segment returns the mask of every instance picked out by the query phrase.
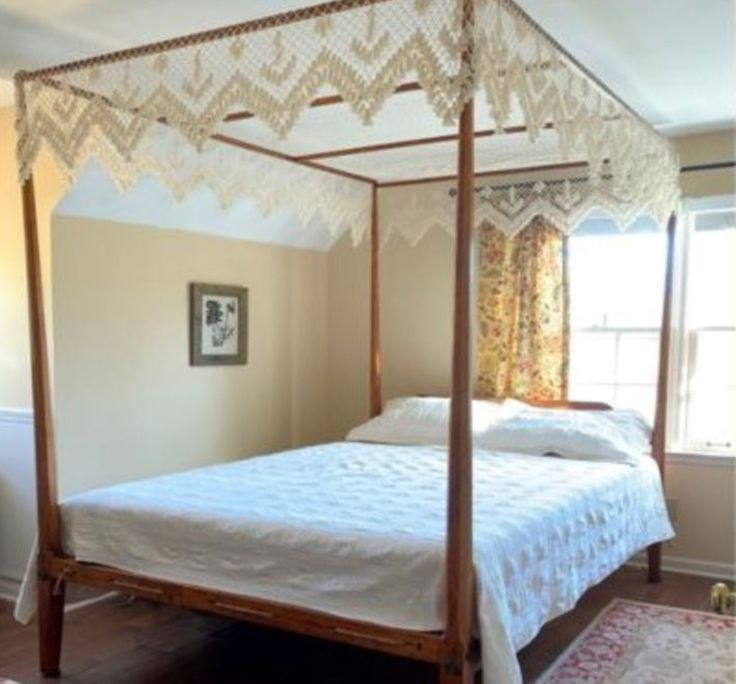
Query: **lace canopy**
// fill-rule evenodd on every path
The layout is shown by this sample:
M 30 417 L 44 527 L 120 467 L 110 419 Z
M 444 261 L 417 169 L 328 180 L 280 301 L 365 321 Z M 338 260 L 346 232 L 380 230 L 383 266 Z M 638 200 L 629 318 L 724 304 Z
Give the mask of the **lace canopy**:
M 478 91 L 477 110 L 492 128 L 486 139 L 506 146 L 503 157 L 478 151 L 477 171 L 491 170 L 506 158 L 518 166 L 538 158 L 577 165 L 569 178 L 485 183 L 476 206 L 479 218 L 491 220 L 502 230 L 515 231 L 536 214 L 546 215 L 559 225 L 569 225 L 593 209 L 606 209 L 622 226 L 643 212 L 662 220 L 678 202 L 678 163 L 670 144 L 588 74 L 509 0 L 474 0 L 473 21 L 463 21 L 463 0 L 343 0 L 286 14 L 18 76 L 18 161 L 21 180 L 28 178 L 40 148 L 47 147 L 72 182 L 90 157 L 98 158 L 122 189 L 130 187 L 142 174 L 153 174 L 179 198 L 197 186 L 209 186 L 225 208 L 239 198 L 251 198 L 264 213 L 285 205 L 306 228 L 321 219 L 335 236 L 349 230 L 357 242 L 369 227 L 372 184 L 379 182 L 384 238 L 394 229 L 414 239 L 407 226 L 452 225 L 453 195 L 433 184 L 400 188 L 380 187 L 403 178 L 400 164 L 370 153 L 343 159 L 336 164 L 304 160 L 303 150 L 289 148 L 290 132 L 296 134 L 303 114 L 321 101 L 345 103 L 328 109 L 344 118 L 346 107 L 365 124 L 377 120 L 391 95 L 415 90 L 444 126 L 456 124 L 462 106 Z M 331 144 L 330 122 L 322 126 L 322 148 Z M 242 141 L 233 131 L 251 133 L 260 144 Z M 407 147 L 400 152 L 409 161 L 419 148 Z

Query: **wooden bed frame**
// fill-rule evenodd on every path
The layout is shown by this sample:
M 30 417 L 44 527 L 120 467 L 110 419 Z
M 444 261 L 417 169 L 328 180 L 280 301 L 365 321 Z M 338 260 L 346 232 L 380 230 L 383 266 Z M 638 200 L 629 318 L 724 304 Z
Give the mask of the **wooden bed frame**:
M 66 582 L 73 582 L 248 621 L 259 624 L 346 643 L 437 664 L 441 684 L 470 684 L 479 665 L 478 648 L 472 633 L 474 606 L 474 578 L 472 547 L 471 336 L 471 236 L 473 228 L 474 180 L 474 119 L 472 98 L 461 112 L 457 137 L 458 151 L 455 278 L 446 550 L 446 626 L 442 632 L 423 632 L 399 629 L 335 616 L 282 603 L 149 578 L 110 567 L 82 563 L 64 554 L 61 542 L 50 381 L 33 177 L 23 183 L 22 191 L 30 317 L 38 523 L 38 615 L 41 672 L 48 677 L 59 676 Z M 664 478 L 667 383 L 669 362 L 673 250 L 676 219 L 674 213 L 668 221 L 668 248 L 665 294 L 662 320 L 656 414 L 651 451 Z M 372 181 L 370 322 L 370 415 L 378 415 L 382 407 L 379 316 L 379 247 L 377 201 L 378 182 Z M 170 41 L 52 68 L 55 73 L 82 65 L 165 51 L 172 46 Z M 648 580 L 660 581 L 661 544 L 648 548 Z M 302 19 L 303 10 L 251 22 L 255 28 L 290 23 Z M 540 402 L 545 405 L 590 410 L 610 408 L 597 402 Z M 216 38 L 218 31 L 176 39 L 181 46 Z M 329 3 L 310 10 L 337 11 L 348 2 Z M 473 22 L 473 2 L 466 0 L 464 22 Z M 48 70 L 18 75 L 20 80 L 43 76 Z M 342 101 L 338 96 L 314 102 L 320 106 Z M 21 88 L 17 107 L 25 108 Z M 379 0 L 364 0 L 367 5 Z

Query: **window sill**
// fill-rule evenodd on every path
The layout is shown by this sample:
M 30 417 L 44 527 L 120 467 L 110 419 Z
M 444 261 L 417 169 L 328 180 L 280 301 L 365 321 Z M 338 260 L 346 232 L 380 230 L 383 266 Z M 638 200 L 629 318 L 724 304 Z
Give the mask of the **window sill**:
M 736 464 L 736 454 L 723 452 L 685 452 L 675 451 L 667 453 L 667 463 L 670 463 L 695 466 L 711 466 L 729 468 L 733 468 Z

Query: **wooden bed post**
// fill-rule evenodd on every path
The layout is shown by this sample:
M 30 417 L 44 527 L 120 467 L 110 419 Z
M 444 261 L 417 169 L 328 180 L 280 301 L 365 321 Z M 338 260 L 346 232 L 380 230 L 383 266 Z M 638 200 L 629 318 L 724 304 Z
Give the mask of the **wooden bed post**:
M 667 250 L 664 293 L 660 335 L 659 358 L 655 414 L 652 438 L 652 454 L 659 468 L 663 484 L 665 475 L 668 393 L 671 337 L 672 303 L 674 260 L 674 247 L 677 217 L 673 211 L 668 220 L 667 229 Z M 648 547 L 648 582 L 657 583 L 661 581 L 661 565 L 662 543 L 657 543 Z
M 51 557 L 60 553 L 60 531 L 51 405 L 50 380 L 45 323 L 45 316 L 34 184 L 32 176 L 23 183 L 22 192 L 28 295 L 34 420 L 38 545 L 38 596 L 39 660 L 41 673 L 47 677 L 58 677 L 63 623 L 64 595 L 64 582 L 52 579 L 49 566 Z
M 447 656 L 440 673 L 441 684 L 469 684 L 473 681 L 475 665 L 471 651 L 474 596 L 474 576 L 472 532 L 471 350 L 471 280 L 472 232 L 474 221 L 474 101 L 472 96 L 464 105 L 460 115 L 458 149 L 458 188 L 456 214 L 456 241 L 452 377 L 448 461 L 448 497 L 446 551 L 446 630 Z M 465 0 L 463 21 L 467 24 L 473 22 L 473 0 Z M 467 63 L 472 55 L 467 51 L 462 58 Z
M 382 409 L 380 327 L 380 245 L 378 203 L 378 186 L 374 183 L 372 187 L 370 246 L 370 338 L 369 399 L 370 417 L 374 417 L 380 414 Z

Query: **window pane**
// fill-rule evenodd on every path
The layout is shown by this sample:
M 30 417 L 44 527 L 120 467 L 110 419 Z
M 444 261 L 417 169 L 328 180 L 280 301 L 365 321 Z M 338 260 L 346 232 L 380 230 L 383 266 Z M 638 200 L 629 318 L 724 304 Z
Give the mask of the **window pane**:
M 587 330 L 572 334 L 570 357 L 570 383 L 575 385 L 579 384 L 602 383 L 614 383 L 616 375 L 616 339 L 615 334 L 602 331 L 587 332 Z
M 688 407 L 687 428 L 687 445 L 698 450 L 703 449 L 722 451 L 733 451 L 736 447 L 736 397 L 736 388 L 731 388 L 696 394 L 691 397 Z
M 655 384 L 657 376 L 659 356 L 659 330 L 639 333 L 628 333 L 621 336 L 619 347 L 617 380 L 621 383 L 632 383 L 636 384 L 647 383 Z
M 625 233 L 609 235 L 573 235 L 569 241 L 569 257 L 571 316 L 572 329 L 591 327 L 638 327 L 651 328 L 659 326 L 663 291 L 666 241 L 662 234 L 636 233 L 630 235 Z
M 591 384 L 582 383 L 569 386 L 569 398 L 574 401 L 594 401 L 603 402 L 613 406 L 615 402 L 615 386 L 612 384 Z
M 648 385 L 636 385 L 618 384 L 614 404 L 616 408 L 635 410 L 640 412 L 647 420 L 651 424 L 653 423 L 656 400 L 656 388 L 654 384 Z
M 721 326 L 736 327 L 736 228 L 717 230 L 697 230 L 692 233 L 689 254 L 689 261 L 687 277 L 687 327 L 691 329 L 709 326 Z
M 583 223 L 583 234 L 575 233 L 569 240 L 571 335 L 570 368 L 570 396 L 575 399 L 604 401 L 616 407 L 640 410 L 649 420 L 653 418 L 658 364 L 659 332 L 663 294 L 666 239 L 662 232 L 625 232 L 586 231 Z
M 702 390 L 706 390 L 710 387 L 727 386 L 736 386 L 736 330 L 701 330 L 693 333 L 693 343 L 695 350 L 693 382 L 702 386 Z
M 686 366 L 682 385 L 685 389 L 685 401 L 684 449 L 732 451 L 736 448 L 736 229 L 733 210 L 700 211 L 691 217 L 693 229 L 690 233 L 685 288 Z

